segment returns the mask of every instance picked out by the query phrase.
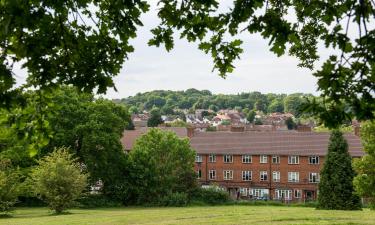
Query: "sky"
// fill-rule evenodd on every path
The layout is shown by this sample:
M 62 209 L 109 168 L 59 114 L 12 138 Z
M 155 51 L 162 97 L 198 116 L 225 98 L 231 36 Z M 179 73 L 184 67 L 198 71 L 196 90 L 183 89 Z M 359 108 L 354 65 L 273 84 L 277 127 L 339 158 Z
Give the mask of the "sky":
M 175 39 L 175 46 L 173 50 L 168 52 L 162 47 L 150 47 L 146 44 L 151 37 L 150 29 L 158 25 L 159 20 L 156 14 L 156 6 L 152 5 L 151 10 L 142 17 L 145 26 L 139 29 L 137 38 L 131 42 L 134 46 L 135 50 L 130 56 L 128 61 L 124 64 L 120 75 L 114 79 L 118 92 L 111 90 L 107 93 L 106 97 L 111 98 L 122 98 L 134 95 L 139 92 L 155 90 L 185 90 L 189 88 L 195 88 L 200 90 L 207 89 L 214 93 L 233 94 L 243 92 L 259 91 L 263 93 L 292 93 L 299 92 L 316 94 L 317 90 L 316 79 L 310 70 L 298 67 L 298 60 L 292 57 L 286 55 L 279 57 L 269 51 L 268 41 L 263 39 L 260 35 L 241 35 L 244 42 L 243 46 L 244 50 L 240 60 L 235 61 L 236 68 L 233 73 L 230 73 L 226 79 L 221 78 L 216 71 L 212 71 L 213 65 L 211 56 L 200 51 L 195 43 L 189 43 L 185 40 Z
M 297 67 L 298 60 L 293 57 L 286 55 L 278 57 L 269 51 L 268 41 L 263 39 L 260 35 L 254 34 L 241 35 L 244 51 L 240 59 L 235 62 L 236 67 L 233 73 L 230 73 L 226 79 L 219 77 L 217 71 L 212 71 L 213 65 L 211 56 L 200 51 L 195 43 L 189 43 L 185 40 L 175 39 L 175 46 L 173 50 L 168 52 L 162 47 L 150 47 L 146 44 L 151 37 L 150 30 L 158 25 L 157 8 L 154 1 L 150 1 L 152 6 L 149 12 L 143 15 L 142 19 L 144 26 L 139 28 L 137 38 L 130 41 L 136 50 L 129 55 L 129 59 L 125 62 L 119 75 L 114 78 L 115 85 L 118 91 L 110 89 L 104 97 L 111 98 L 123 98 L 137 94 L 137 93 L 155 90 L 185 90 L 189 88 L 206 89 L 214 93 L 233 94 L 245 92 L 259 91 L 263 93 L 294 93 L 299 92 L 317 94 L 317 80 L 312 74 L 313 72 L 307 69 Z M 23 83 L 26 77 L 26 72 L 16 67 L 17 83 L 19 84 Z M 323 56 L 328 52 L 323 49 Z M 229 6 L 224 4 L 224 8 Z M 224 2 L 232 2 L 228 0 Z

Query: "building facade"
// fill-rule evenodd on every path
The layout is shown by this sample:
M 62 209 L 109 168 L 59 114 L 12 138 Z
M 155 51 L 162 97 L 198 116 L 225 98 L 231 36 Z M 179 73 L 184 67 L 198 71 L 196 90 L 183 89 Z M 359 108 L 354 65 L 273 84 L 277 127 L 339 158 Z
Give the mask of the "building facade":
M 231 131 L 211 132 L 199 132 L 192 128 L 167 128 L 182 138 L 189 137 L 192 148 L 196 151 L 195 168 L 198 181 L 202 186 L 216 185 L 228 191 L 233 198 L 252 199 L 268 199 L 286 201 L 304 201 L 316 200 L 318 192 L 319 174 L 323 166 L 329 143 L 329 133 L 324 133 L 289 131 L 272 131 L 260 132 L 241 129 L 231 129 Z M 361 157 L 364 153 L 358 135 L 348 133 L 344 135 L 349 145 L 349 152 L 352 157 Z M 136 138 L 147 132 L 147 127 L 139 130 L 125 132 L 122 141 L 124 148 L 130 150 Z

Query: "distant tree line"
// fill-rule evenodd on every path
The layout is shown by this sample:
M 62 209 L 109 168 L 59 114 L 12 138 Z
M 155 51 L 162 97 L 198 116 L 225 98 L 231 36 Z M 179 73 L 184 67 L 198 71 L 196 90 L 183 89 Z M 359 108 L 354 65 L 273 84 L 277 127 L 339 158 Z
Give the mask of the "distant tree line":
M 154 108 L 159 108 L 162 114 L 175 114 L 174 109 L 188 110 L 192 111 L 196 109 L 209 109 L 215 111 L 222 109 L 234 109 L 247 114 L 252 110 L 261 111 L 265 113 L 280 112 L 289 112 L 293 114 L 299 114 L 299 107 L 309 98 L 314 96 L 310 94 L 296 93 L 288 95 L 284 94 L 272 94 L 274 93 L 263 94 L 259 92 L 252 92 L 226 95 L 222 94 L 213 94 L 207 90 L 188 89 L 185 91 L 173 91 L 157 90 L 143 93 L 139 93 L 134 96 L 114 101 L 128 105 L 131 113 L 138 113 L 144 110 L 148 111 Z

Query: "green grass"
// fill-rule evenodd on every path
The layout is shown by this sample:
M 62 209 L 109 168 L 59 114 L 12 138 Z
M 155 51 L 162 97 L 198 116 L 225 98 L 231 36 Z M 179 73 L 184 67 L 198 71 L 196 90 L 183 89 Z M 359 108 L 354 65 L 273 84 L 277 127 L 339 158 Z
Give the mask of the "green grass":
M 11 217 L 4 217 L 0 218 L 0 224 L 18 224 L 23 225 L 46 224 L 50 225 L 57 224 L 67 224 L 71 225 L 76 224 L 82 225 L 87 224 L 100 224 L 107 225 L 130 224 L 224 224 L 322 224 L 375 224 L 375 212 L 368 209 L 361 211 L 337 211 L 315 210 L 314 208 L 300 207 L 272 206 L 214 206 L 175 208 L 117 208 L 83 209 L 70 209 L 67 214 L 59 215 L 54 215 L 51 211 L 46 208 L 19 208 L 12 212 Z

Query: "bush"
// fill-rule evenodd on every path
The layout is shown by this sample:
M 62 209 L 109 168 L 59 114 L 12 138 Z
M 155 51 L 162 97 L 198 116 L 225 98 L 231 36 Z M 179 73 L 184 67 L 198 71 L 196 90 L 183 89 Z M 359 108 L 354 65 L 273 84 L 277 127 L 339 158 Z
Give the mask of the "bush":
M 18 195 L 20 191 L 20 174 L 15 170 L 10 167 L 10 161 L 0 161 L 0 213 L 7 213 L 11 210 L 13 206 L 17 201 Z
M 89 194 L 77 200 L 79 207 L 86 208 L 105 207 L 117 207 L 122 206 L 122 203 L 119 201 L 114 200 L 104 195 L 100 194 Z
M 194 194 L 193 192 L 192 200 L 196 202 L 202 202 L 208 204 L 221 204 L 229 202 L 229 195 L 226 191 L 222 190 L 217 187 L 211 187 L 207 188 L 199 188 Z
M 185 193 L 181 193 L 175 192 L 177 193 L 172 193 L 168 195 L 161 199 L 161 202 L 160 202 L 162 206 L 176 206 L 178 207 L 185 206 L 189 203 L 189 199 L 187 194 Z
M 57 213 L 60 213 L 69 207 L 73 205 L 74 201 L 79 197 L 87 185 L 87 175 L 82 173 L 79 165 L 68 152 L 66 148 L 56 149 L 56 150 L 39 161 L 39 165 L 35 168 L 33 170 L 31 174 L 31 180 L 34 193 L 39 197 L 47 202 L 50 208 Z

